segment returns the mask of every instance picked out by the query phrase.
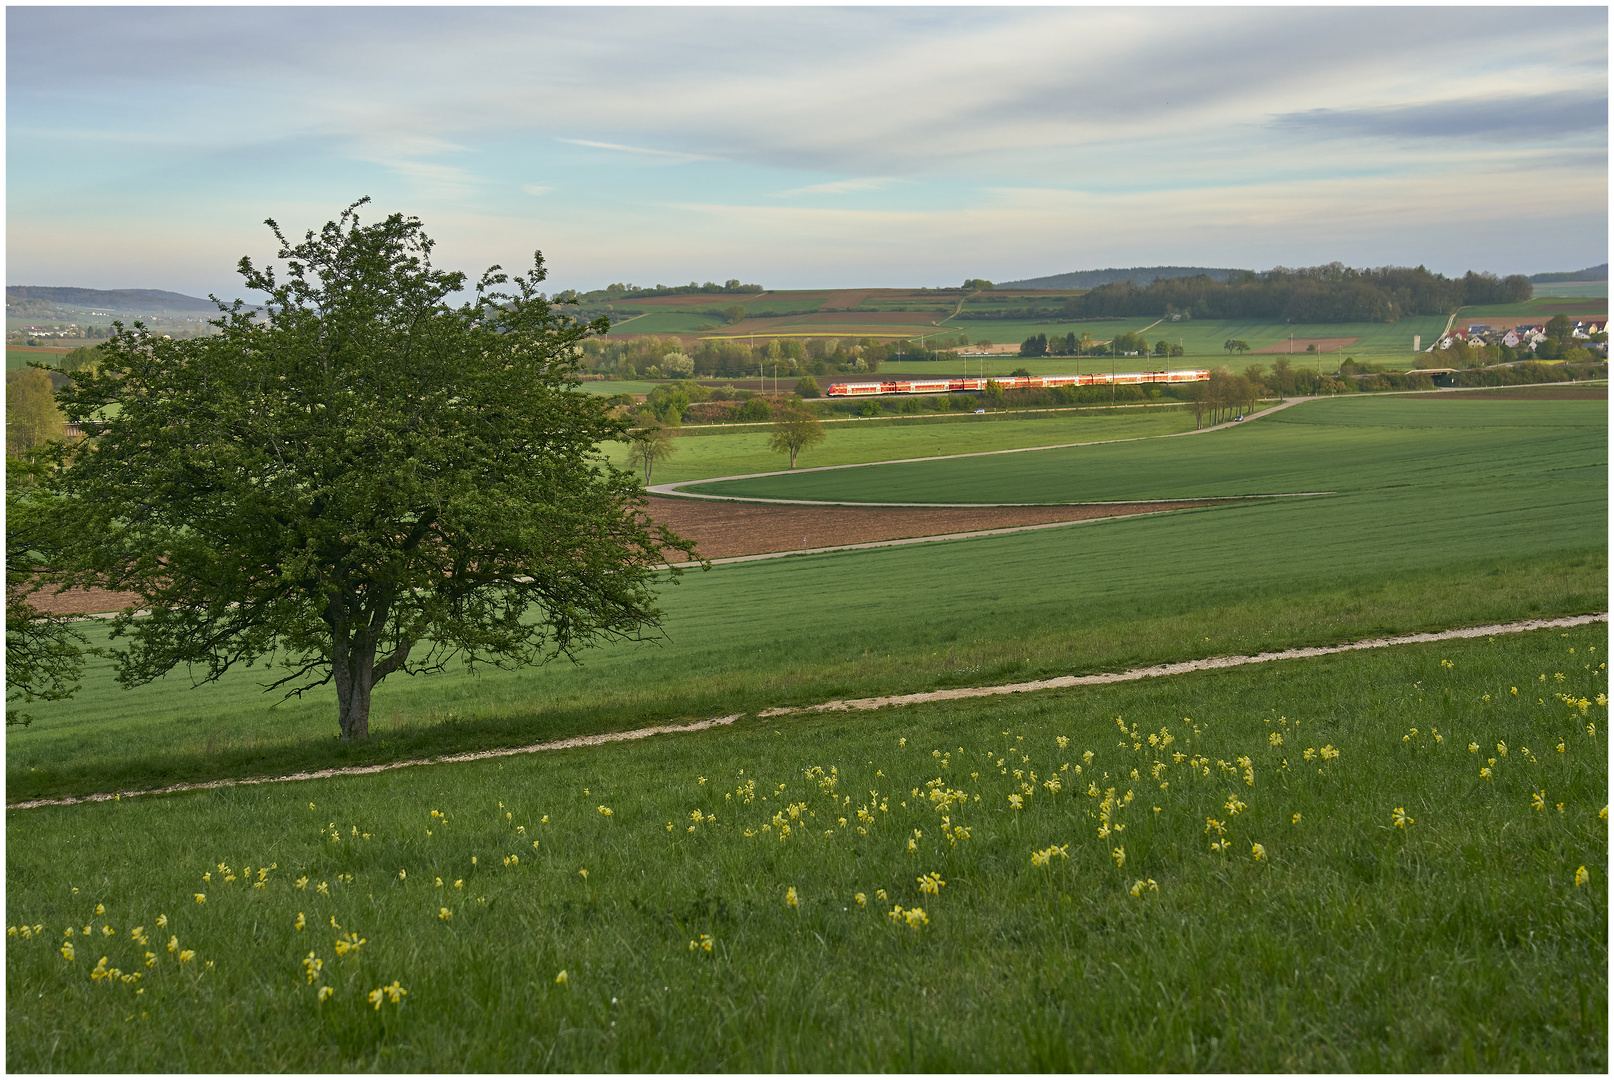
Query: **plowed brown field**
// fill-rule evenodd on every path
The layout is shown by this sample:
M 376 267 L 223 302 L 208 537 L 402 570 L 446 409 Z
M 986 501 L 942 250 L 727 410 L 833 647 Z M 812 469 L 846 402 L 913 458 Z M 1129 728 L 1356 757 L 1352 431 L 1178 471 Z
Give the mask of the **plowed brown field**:
M 649 515 L 696 542 L 700 556 L 711 559 L 1058 522 L 1084 520 L 1209 505 L 1239 500 L 1213 500 L 1077 506 L 946 508 L 834 507 L 792 506 L 649 497 Z M 136 595 L 99 589 L 77 589 L 58 595 L 46 591 L 35 594 L 31 602 L 40 609 L 54 614 L 108 613 L 138 602 Z
M 710 559 L 1057 522 L 1082 520 L 1207 505 L 1234 500 L 1216 500 L 1086 506 L 939 508 L 796 506 L 650 497 L 649 514 L 683 536 L 696 541 L 700 555 Z

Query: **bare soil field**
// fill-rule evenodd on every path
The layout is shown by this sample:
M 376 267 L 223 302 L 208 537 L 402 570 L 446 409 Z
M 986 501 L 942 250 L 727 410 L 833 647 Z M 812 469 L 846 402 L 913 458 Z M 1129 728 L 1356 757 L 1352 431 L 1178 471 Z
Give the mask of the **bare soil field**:
M 1037 524 L 1092 519 L 1215 504 L 1237 500 L 1214 500 L 1085 506 L 946 508 L 820 507 L 755 504 L 650 497 L 648 511 L 654 519 L 697 543 L 701 557 L 720 558 Z
M 970 508 L 806 507 L 651 497 L 647 508 L 652 518 L 697 543 L 700 556 L 711 559 L 1057 522 L 1084 520 L 1236 502 L 1232 499 L 1077 506 Z M 58 616 L 115 612 L 139 601 L 135 594 L 99 589 L 75 589 L 59 594 L 46 590 L 36 593 L 30 601 L 41 610 Z
M 1256 354 L 1302 354 L 1308 352 L 1308 346 L 1315 345 L 1317 353 L 1326 353 L 1340 350 L 1358 341 L 1360 337 L 1346 338 L 1296 338 L 1292 340 L 1286 338 L 1279 342 L 1252 351 Z
M 853 309 L 860 305 L 874 290 L 865 289 L 861 290 L 846 290 L 834 292 L 828 295 L 821 306 L 821 310 L 825 311 Z

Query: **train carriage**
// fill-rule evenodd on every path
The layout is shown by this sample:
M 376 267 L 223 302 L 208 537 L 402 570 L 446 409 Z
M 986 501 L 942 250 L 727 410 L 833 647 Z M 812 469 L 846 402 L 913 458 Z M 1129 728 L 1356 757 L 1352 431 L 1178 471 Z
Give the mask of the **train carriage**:
M 828 386 L 827 397 L 868 397 L 895 394 L 927 394 L 985 391 L 987 382 L 995 382 L 1005 390 L 1099 385 L 1179 384 L 1208 381 L 1210 371 L 1203 369 L 1121 373 L 1098 373 L 1046 376 L 982 378 L 918 379 L 855 383 L 835 383 Z

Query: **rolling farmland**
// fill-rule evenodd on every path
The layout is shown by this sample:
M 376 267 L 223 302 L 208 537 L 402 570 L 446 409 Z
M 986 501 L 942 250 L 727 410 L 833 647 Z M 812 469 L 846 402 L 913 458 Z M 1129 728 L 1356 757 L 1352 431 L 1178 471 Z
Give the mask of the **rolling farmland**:
M 194 691 L 183 673 L 125 692 L 94 657 L 74 701 L 36 703 L 33 727 L 7 730 L 9 800 L 375 764 L 737 715 L 704 732 L 387 772 L 8 812 L 7 1065 L 12 1069 L 222 1069 L 575 1070 L 1606 1069 L 1606 626 L 1508 634 L 1096 686 L 844 714 L 788 711 L 835 699 L 981 686 L 1606 608 L 1607 402 L 1508 392 L 1315 400 L 1222 432 L 1157 439 L 1192 422 L 1180 409 L 838 424 L 809 461 L 875 465 L 705 485 L 730 494 L 893 501 L 1034 502 L 1305 490 L 1332 494 L 1203 508 L 1002 536 L 719 565 L 662 590 L 666 640 L 593 649 L 581 664 L 390 679 L 376 690 L 369 744 L 337 745 L 330 688 L 275 706 L 251 669 Z M 657 481 L 779 467 L 759 432 L 684 436 Z M 899 464 L 890 459 L 1041 445 L 1095 435 L 1145 439 L 1111 445 Z M 524 942 L 519 965 L 488 944 Z

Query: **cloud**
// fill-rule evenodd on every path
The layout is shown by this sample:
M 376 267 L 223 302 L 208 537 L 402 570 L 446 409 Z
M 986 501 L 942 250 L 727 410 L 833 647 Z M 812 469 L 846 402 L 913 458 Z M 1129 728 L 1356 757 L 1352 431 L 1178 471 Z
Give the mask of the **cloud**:
M 592 148 L 624 152 L 667 159 L 680 162 L 712 161 L 717 159 L 703 155 L 661 150 L 606 142 L 571 138 L 560 138 L 556 141 Z
M 1606 132 L 1609 120 L 1606 85 L 1601 92 L 1577 90 L 1509 97 L 1421 102 L 1409 105 L 1359 109 L 1316 109 L 1274 115 L 1270 123 L 1276 130 L 1327 138 L 1385 138 L 1414 140 L 1444 138 L 1548 140 L 1593 131 Z
M 801 187 L 779 192 L 778 197 L 790 197 L 806 195 L 839 195 L 853 192 L 877 190 L 892 182 L 889 178 L 859 178 L 833 181 Z
M 529 184 L 523 185 L 521 190 L 530 195 L 537 196 L 544 195 L 555 189 L 551 186 Z

